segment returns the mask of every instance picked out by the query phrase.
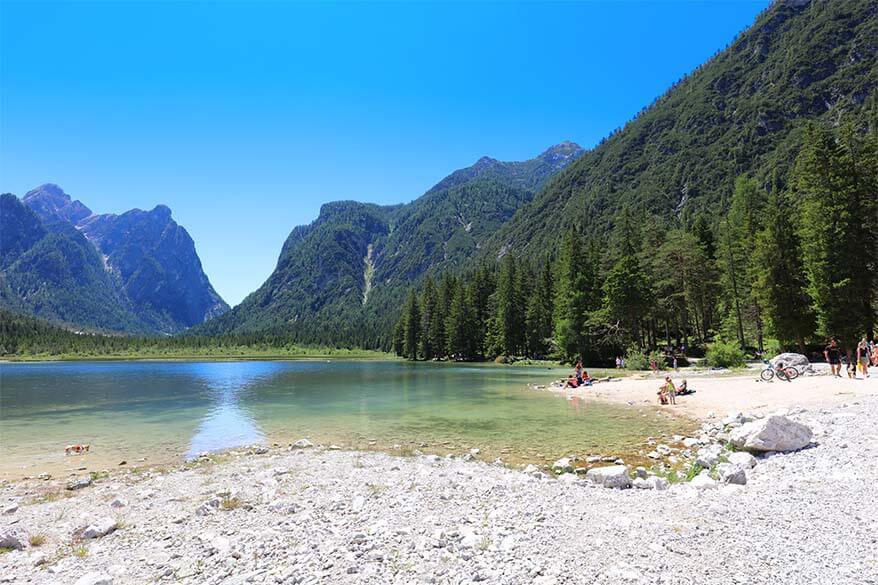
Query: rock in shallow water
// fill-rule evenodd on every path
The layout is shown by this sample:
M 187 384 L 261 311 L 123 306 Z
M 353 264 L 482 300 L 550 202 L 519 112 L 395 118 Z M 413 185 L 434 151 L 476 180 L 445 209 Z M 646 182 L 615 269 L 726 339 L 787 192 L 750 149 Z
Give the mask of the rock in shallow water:
M 811 441 L 813 434 L 809 427 L 791 420 L 784 416 L 771 416 L 747 423 L 731 432 L 730 441 L 735 447 L 749 451 L 765 452 L 772 451 L 786 452 L 799 450 L 807 446 Z

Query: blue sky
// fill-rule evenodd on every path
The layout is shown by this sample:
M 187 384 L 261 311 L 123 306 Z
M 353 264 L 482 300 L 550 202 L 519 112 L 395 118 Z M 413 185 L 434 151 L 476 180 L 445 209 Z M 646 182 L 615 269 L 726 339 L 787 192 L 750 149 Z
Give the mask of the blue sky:
M 768 1 L 521 3 L 248 3 L 167 2 L 17 3 L 2 1 L 0 13 L 0 191 L 21 195 L 39 183 L 54 182 L 98 212 L 117 212 L 164 203 L 193 236 L 205 270 L 219 293 L 233 305 L 259 286 L 274 268 L 282 243 L 294 226 L 314 220 L 323 202 L 342 199 L 387 203 L 411 201 L 448 173 L 487 155 L 503 160 L 529 159 L 551 145 L 569 138 L 588 148 L 632 116 L 673 82 L 726 45 L 768 5 Z

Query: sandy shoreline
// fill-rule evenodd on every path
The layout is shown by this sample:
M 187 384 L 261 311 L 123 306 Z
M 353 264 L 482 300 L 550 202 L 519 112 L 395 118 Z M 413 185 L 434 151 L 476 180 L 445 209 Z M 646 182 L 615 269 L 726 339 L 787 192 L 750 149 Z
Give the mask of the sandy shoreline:
M 657 404 L 657 392 L 666 375 L 670 375 L 677 386 L 684 379 L 688 380 L 690 388 L 696 390 L 695 395 L 677 396 L 677 405 L 661 407 L 666 411 L 703 419 L 711 413 L 724 416 L 729 412 L 741 412 L 764 413 L 795 406 L 811 409 L 830 407 L 859 398 L 878 395 L 878 375 L 865 379 L 834 378 L 824 374 L 802 376 L 791 382 L 772 381 L 766 382 L 759 380 L 759 370 L 754 370 L 752 375 L 713 377 L 688 377 L 684 369 L 678 372 L 661 372 L 657 375 L 631 376 L 614 381 L 598 383 L 590 387 L 572 389 L 549 386 L 545 390 L 591 400 L 606 401 L 621 404 Z

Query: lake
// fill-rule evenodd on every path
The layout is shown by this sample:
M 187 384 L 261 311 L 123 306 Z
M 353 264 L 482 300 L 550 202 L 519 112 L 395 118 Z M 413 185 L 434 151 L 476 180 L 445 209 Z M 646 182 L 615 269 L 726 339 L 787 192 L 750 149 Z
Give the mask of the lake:
M 0 364 L 0 440 L 4 454 L 1 472 L 5 478 L 32 474 L 44 470 L 75 470 L 78 464 L 94 471 L 127 460 L 129 466 L 176 462 L 203 452 L 259 443 L 287 443 L 307 436 L 314 442 L 360 449 L 378 449 L 407 454 L 417 451 L 460 455 L 479 447 L 481 460 L 501 457 L 506 463 L 544 463 L 569 454 L 628 454 L 643 446 L 646 437 L 678 432 L 682 423 L 652 409 L 618 406 L 531 390 L 530 384 L 546 384 L 564 372 L 556 368 L 410 363 L 395 361 L 240 361 L 236 362 L 88 362 Z M 65 458 L 63 448 L 70 443 L 90 443 L 89 455 Z

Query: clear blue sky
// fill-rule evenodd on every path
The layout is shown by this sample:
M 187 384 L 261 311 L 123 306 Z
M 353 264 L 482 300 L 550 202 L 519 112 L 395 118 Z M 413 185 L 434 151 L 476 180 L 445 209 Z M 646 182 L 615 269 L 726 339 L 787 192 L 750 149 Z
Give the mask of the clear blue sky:
M 165 203 L 192 235 L 206 271 L 219 293 L 232 305 L 257 288 L 272 271 L 284 239 L 294 226 L 312 221 L 325 201 L 343 199 L 388 203 L 411 201 L 448 173 L 486 155 L 505 160 L 524 160 L 567 138 L 588 148 L 664 91 L 667 86 L 730 42 L 767 5 L 767 1 L 426 4 L 173 2 L 13 3 L 4 0 L 0 5 L 0 189 L 21 195 L 39 183 L 54 182 L 98 212 L 117 212 Z

